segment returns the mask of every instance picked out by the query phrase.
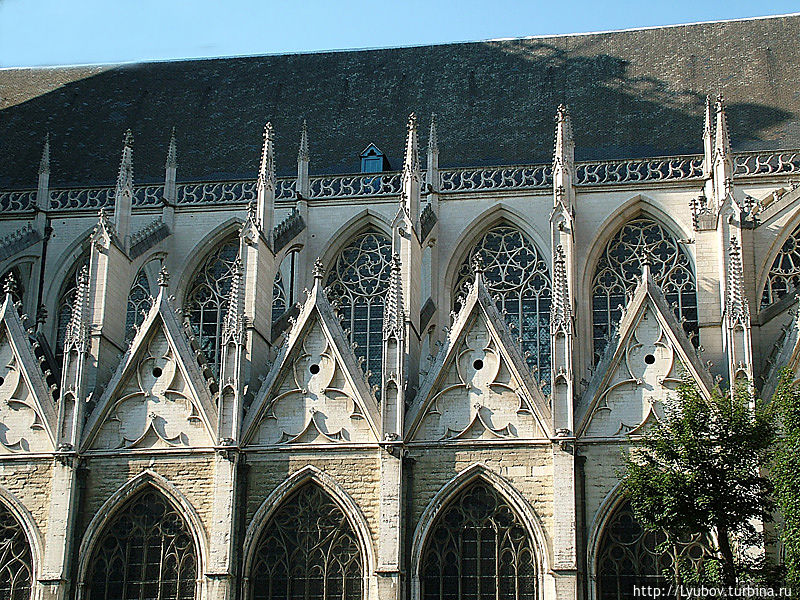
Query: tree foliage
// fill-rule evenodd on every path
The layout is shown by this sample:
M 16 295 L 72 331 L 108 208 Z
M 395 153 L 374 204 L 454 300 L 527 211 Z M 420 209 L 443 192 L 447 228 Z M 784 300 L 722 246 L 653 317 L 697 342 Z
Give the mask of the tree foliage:
M 736 540 L 753 540 L 758 534 L 754 522 L 767 520 L 773 507 L 771 481 L 761 474 L 775 439 L 775 431 L 768 413 L 758 404 L 754 406 L 752 396 L 745 387 L 732 396 L 715 389 L 710 398 L 705 398 L 693 382 L 685 381 L 678 387 L 676 396 L 666 403 L 664 417 L 649 430 L 627 456 L 623 485 L 638 520 L 649 530 L 664 529 L 669 540 L 685 540 L 694 535 L 701 535 L 708 540 L 715 540 L 721 583 L 733 586 L 746 567 L 734 549 Z M 714 573 L 694 573 L 695 581 L 706 579 Z M 679 576 L 686 581 L 685 565 L 678 564 Z
M 776 502 L 784 520 L 781 536 L 784 547 L 787 584 L 796 589 L 800 589 L 800 390 L 794 383 L 793 373 L 787 369 L 782 374 L 772 405 L 780 425 L 781 435 L 778 441 L 770 471 L 774 482 Z

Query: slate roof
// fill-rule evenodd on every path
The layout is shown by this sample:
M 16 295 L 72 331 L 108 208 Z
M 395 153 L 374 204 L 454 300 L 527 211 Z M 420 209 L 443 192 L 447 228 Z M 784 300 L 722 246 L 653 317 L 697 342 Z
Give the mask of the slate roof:
M 393 168 L 400 168 L 407 113 L 416 111 L 424 124 L 432 112 L 437 114 L 441 166 L 493 165 L 550 162 L 556 106 L 565 101 L 572 112 L 578 160 L 700 153 L 704 95 L 722 92 L 726 99 L 734 150 L 800 148 L 800 14 L 787 16 L 602 33 L 386 49 L 96 66 L 0 70 L 0 188 L 34 188 L 44 133 L 51 132 L 52 186 L 114 184 L 126 127 L 135 135 L 134 158 L 136 183 L 161 181 L 170 131 L 175 125 L 178 138 L 178 181 L 255 178 L 264 121 L 271 120 L 275 128 L 278 175 L 294 174 L 302 118 L 308 119 L 312 174 L 358 172 L 360 151 L 372 141 L 386 152 Z

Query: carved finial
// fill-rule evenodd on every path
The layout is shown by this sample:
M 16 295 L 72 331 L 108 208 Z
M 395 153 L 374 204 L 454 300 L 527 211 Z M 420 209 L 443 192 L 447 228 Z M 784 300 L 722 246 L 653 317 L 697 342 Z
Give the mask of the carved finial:
M 554 154 L 555 160 L 570 158 L 570 163 L 572 153 L 574 153 L 574 143 L 570 115 L 566 105 L 560 104 L 557 109 L 556 120 L 557 125 L 556 130 Z
M 644 247 L 640 252 L 640 263 L 642 271 L 642 283 L 646 282 L 651 276 L 651 268 L 653 264 L 653 257 L 650 248 Z
M 227 344 L 232 341 L 238 343 L 244 343 L 246 331 L 243 302 L 242 296 L 243 288 L 242 282 L 243 276 L 243 265 L 238 255 L 234 262 L 232 271 L 233 271 L 229 296 L 228 308 L 223 321 L 222 334 L 222 340 L 223 344 Z
M 38 170 L 39 175 L 48 174 L 50 173 L 50 144 L 49 139 L 50 135 L 48 131 L 45 137 L 45 141 L 43 146 L 42 155 L 40 160 L 39 171 Z
M 309 143 L 308 138 L 307 123 L 305 118 L 302 123 L 301 130 L 301 134 L 299 150 L 298 155 L 298 161 L 310 161 Z
M 274 134 L 271 122 L 267 122 L 265 126 L 263 135 L 264 139 L 262 150 L 258 179 L 258 187 L 271 187 L 274 189 L 276 178 L 275 174 L 274 155 Z
M 160 288 L 167 288 L 169 285 L 170 274 L 166 268 L 163 264 L 158 274 L 157 283 Z
M 68 355 L 70 350 L 75 349 L 81 352 L 85 351 L 88 334 L 88 329 L 86 321 L 86 315 L 88 308 L 88 284 L 89 280 L 88 273 L 88 266 L 84 265 L 81 269 L 77 279 L 77 283 L 71 317 L 65 333 L 63 351 L 65 356 Z
M 174 126 L 172 128 L 169 144 L 165 168 L 170 169 L 170 168 L 177 169 L 177 153 L 176 130 Z
M 324 266 L 319 256 L 315 261 L 313 266 L 312 273 L 315 282 L 322 280 L 324 273 Z
M 133 185 L 133 165 L 132 161 L 133 139 L 133 135 L 131 129 L 128 129 L 124 136 L 124 142 L 122 158 L 121 159 L 117 182 L 117 188 L 131 186 Z

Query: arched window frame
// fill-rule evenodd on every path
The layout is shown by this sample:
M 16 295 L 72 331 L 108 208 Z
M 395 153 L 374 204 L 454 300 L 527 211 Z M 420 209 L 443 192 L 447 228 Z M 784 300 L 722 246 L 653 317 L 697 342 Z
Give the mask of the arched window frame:
M 357 344 L 354 351 L 356 356 L 364 359 L 364 369 L 371 373 L 369 383 L 380 386 L 383 344 L 382 332 L 384 307 L 391 273 L 392 245 L 390 236 L 376 227 L 367 227 L 347 238 L 347 242 L 340 247 L 330 262 L 324 280 L 328 297 L 342 317 L 342 325 L 350 341 Z M 357 279 L 343 283 L 342 277 L 353 264 L 372 268 L 366 277 L 361 277 L 362 273 L 358 273 Z M 366 306 L 366 319 L 359 319 L 355 309 L 360 306 Z M 364 245 L 370 243 L 369 239 L 375 242 L 374 249 Z M 359 322 L 366 323 L 366 330 Z
M 239 255 L 239 235 L 233 232 L 220 240 L 203 258 L 194 270 L 186 286 L 183 304 L 184 312 L 188 317 L 208 361 L 215 374 L 219 372 L 222 345 L 221 338 L 223 321 L 228 307 L 230 287 L 232 282 L 234 262 Z M 204 299 L 203 292 L 208 294 L 201 305 L 200 300 Z
M 545 393 L 549 393 L 550 387 L 552 351 L 550 333 L 550 318 L 552 287 L 549 259 L 524 229 L 505 219 L 501 219 L 475 237 L 456 271 L 451 293 L 453 310 L 458 311 L 461 301 L 465 298 L 474 279 L 473 262 L 476 253 L 480 252 L 484 265 L 484 279 L 490 294 L 497 297 L 497 307 L 503 314 L 514 338 L 519 341 L 521 350 L 530 369 L 536 372 L 536 377 Z M 534 270 L 527 271 L 530 267 L 526 265 L 521 271 L 527 274 L 527 280 L 515 288 L 510 285 L 501 285 L 493 279 L 493 273 L 502 274 L 507 282 L 513 276 L 505 272 L 507 262 L 493 259 L 486 246 L 500 231 L 505 236 L 517 236 L 524 244 L 516 252 L 526 252 L 533 257 Z M 526 308 L 528 318 L 533 318 L 533 327 L 520 327 L 520 312 L 526 320 Z
M 676 318 L 683 322 L 684 329 L 695 347 L 699 346 L 697 310 L 697 279 L 695 266 L 689 253 L 682 245 L 681 238 L 674 233 L 675 228 L 665 223 L 664 218 L 642 211 L 634 212 L 619 210 L 615 220 L 616 227 L 610 228 L 611 233 L 603 238 L 602 244 L 591 262 L 586 282 L 591 310 L 591 327 L 588 331 L 592 340 L 591 351 L 593 358 L 592 362 L 596 364 L 602 356 L 610 336 L 618 324 L 622 313 L 618 307 L 625 309 L 639 282 L 641 274 L 641 261 L 647 256 L 651 263 L 651 274 L 656 283 L 661 285 L 663 278 L 658 253 L 640 251 L 643 245 L 636 243 L 637 251 L 627 254 L 623 264 L 629 267 L 630 272 L 626 274 L 625 289 L 613 296 L 609 294 L 606 308 L 600 306 L 599 295 L 595 293 L 599 285 L 598 278 L 601 272 L 614 271 L 606 264 L 609 249 L 623 233 L 625 229 L 644 221 L 648 222 L 650 227 L 655 226 L 666 236 L 661 239 L 675 246 L 677 259 L 684 271 L 688 274 L 691 285 L 681 293 L 694 299 L 681 298 L 682 305 L 676 305 L 675 312 Z M 676 304 L 675 293 L 668 287 L 662 290 L 670 304 Z M 606 322 L 595 317 L 602 308 L 607 317 Z M 672 265 L 671 273 L 677 272 L 676 265 Z
M 16 585 L 21 587 L 10 586 L 8 590 L 0 587 L 0 591 L 5 592 L 15 590 L 20 591 L 28 590 L 28 598 L 34 598 L 38 573 L 38 566 L 40 558 L 37 533 L 31 516 L 25 508 L 9 493 L 5 489 L 0 489 L 0 515 L 3 519 L 3 527 L 4 533 L 10 528 L 16 530 L 12 537 L 3 536 L 3 547 L 7 549 L 6 540 L 13 539 L 17 550 L 9 561 L 9 553 L 3 552 L 2 558 L 7 561 L 0 564 L 0 579 L 2 579 L 3 573 L 7 568 L 17 577 L 26 573 L 18 570 L 20 561 L 27 570 L 27 584 L 23 581 L 17 581 Z M 11 594 L 11 598 L 24 598 L 27 596 Z
M 800 222 L 792 227 L 790 231 L 777 247 L 766 271 L 759 301 L 759 309 L 762 310 L 776 303 L 800 287 Z
M 134 336 L 137 329 L 141 324 L 152 306 L 152 302 L 157 294 L 157 275 L 163 260 L 158 256 L 145 262 L 136 273 L 128 293 L 126 313 L 126 340 L 130 341 Z

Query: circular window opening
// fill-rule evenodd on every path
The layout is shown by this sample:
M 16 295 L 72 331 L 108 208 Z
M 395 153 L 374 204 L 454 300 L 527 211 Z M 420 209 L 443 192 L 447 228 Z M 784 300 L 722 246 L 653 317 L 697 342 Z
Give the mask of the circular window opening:
M 152 371 L 153 376 L 157 378 L 161 376 L 163 372 L 161 368 L 159 367 L 154 367 Z
M 644 357 L 644 361 L 647 365 L 651 365 L 655 363 L 655 358 L 653 354 L 648 354 Z
M 320 367 L 319 365 L 315 363 L 310 365 L 309 370 L 314 376 L 320 372 Z
M 482 360 L 481 359 L 477 359 L 473 362 L 473 366 L 475 370 L 479 370 L 483 368 L 484 364 Z

